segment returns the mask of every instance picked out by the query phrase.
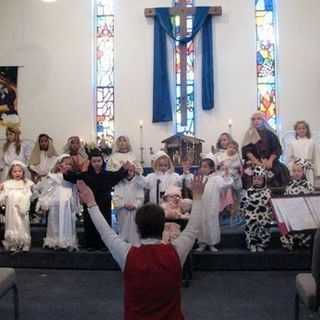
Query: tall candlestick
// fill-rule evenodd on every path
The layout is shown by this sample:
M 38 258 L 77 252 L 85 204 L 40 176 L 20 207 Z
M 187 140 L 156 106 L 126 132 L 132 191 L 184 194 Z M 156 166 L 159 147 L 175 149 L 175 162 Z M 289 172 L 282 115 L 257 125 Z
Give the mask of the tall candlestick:
M 141 120 L 139 121 L 140 137 L 140 162 L 142 167 L 144 167 L 144 150 L 143 133 L 143 121 Z
M 232 119 L 229 119 L 228 122 L 228 130 L 230 135 L 232 136 L 232 126 L 233 124 Z

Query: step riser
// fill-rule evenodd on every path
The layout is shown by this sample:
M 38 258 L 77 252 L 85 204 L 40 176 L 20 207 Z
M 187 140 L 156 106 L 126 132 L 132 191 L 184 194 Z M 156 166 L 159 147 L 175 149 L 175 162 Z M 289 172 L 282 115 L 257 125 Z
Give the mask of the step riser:
M 238 252 L 234 252 L 226 250 L 215 253 L 193 253 L 193 259 L 194 269 L 203 271 L 226 270 L 305 270 L 310 269 L 311 263 L 311 252 L 303 251 L 293 253 L 289 253 L 282 251 L 273 250 L 262 253 L 253 253 L 243 250 L 238 250 Z M 19 253 L 14 255 L 4 252 L 0 252 L 0 267 L 29 268 L 60 269 L 113 270 L 117 270 L 118 268 L 110 253 L 106 252 L 89 252 L 85 251 L 75 252 L 69 252 L 38 249 L 34 249 L 27 253 Z

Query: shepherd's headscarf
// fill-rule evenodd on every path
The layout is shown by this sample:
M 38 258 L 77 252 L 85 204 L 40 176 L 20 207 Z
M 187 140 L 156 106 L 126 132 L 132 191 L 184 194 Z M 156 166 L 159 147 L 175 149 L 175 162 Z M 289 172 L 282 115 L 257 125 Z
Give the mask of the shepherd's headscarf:
M 47 137 L 49 141 L 49 143 L 47 152 L 47 156 L 50 158 L 56 156 L 58 156 L 58 154 L 55 149 L 53 145 L 53 141 L 51 137 L 50 137 L 46 134 L 40 134 L 36 143 L 32 151 L 30 158 L 29 165 L 33 165 L 35 166 L 40 164 L 40 155 L 41 151 L 40 148 L 40 144 L 39 142 L 41 137 Z
M 126 135 L 121 135 L 117 137 L 114 142 L 112 148 L 112 153 L 120 152 L 119 149 L 118 143 L 120 138 L 124 138 L 127 142 L 128 148 L 128 152 L 131 152 L 132 151 L 132 147 L 128 136 Z
M 253 124 L 252 120 L 249 121 L 251 121 L 249 129 L 246 132 L 244 138 L 242 142 L 242 146 L 246 146 L 250 144 L 255 144 L 259 141 L 261 140 L 260 134 Z M 263 128 L 274 133 L 276 133 L 274 131 L 265 118 L 265 116 L 262 112 L 258 111 L 259 112 L 255 112 L 251 117 L 257 116 L 261 117 L 262 121 L 262 125 L 261 128 Z
M 72 136 L 68 138 L 67 143 L 64 147 L 63 149 L 64 153 L 69 154 L 70 154 L 70 145 L 72 140 L 75 139 L 79 140 L 80 144 L 79 154 L 82 158 L 87 159 L 88 159 L 88 156 L 84 147 L 82 144 L 80 139 L 79 136 Z

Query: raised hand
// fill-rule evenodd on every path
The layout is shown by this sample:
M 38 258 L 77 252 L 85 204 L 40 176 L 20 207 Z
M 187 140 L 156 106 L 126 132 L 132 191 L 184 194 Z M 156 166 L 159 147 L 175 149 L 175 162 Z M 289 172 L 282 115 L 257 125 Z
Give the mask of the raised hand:
M 87 205 L 89 207 L 96 205 L 95 199 L 94 195 L 92 191 L 86 184 L 83 180 L 78 180 L 77 183 L 77 188 L 78 188 L 81 201 Z
M 126 161 L 122 166 L 123 169 L 127 171 L 131 166 L 134 166 L 134 164 L 129 161 Z
M 206 178 L 202 175 L 196 175 L 192 181 L 191 188 L 194 201 L 195 200 L 197 200 L 201 199 L 202 195 L 204 192 L 205 186 L 207 182 L 207 178 Z

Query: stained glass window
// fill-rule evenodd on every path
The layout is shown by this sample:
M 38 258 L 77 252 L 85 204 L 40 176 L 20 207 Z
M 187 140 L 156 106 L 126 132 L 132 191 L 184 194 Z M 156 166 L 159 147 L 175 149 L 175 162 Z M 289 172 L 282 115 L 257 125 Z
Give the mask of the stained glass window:
M 96 0 L 96 127 L 97 137 L 105 139 L 111 143 L 113 141 L 114 133 L 114 21 L 113 0 Z
M 194 95 L 195 85 L 194 80 L 195 70 L 194 66 L 195 58 L 194 43 L 192 41 L 187 44 L 187 112 L 187 125 L 183 127 L 181 120 L 181 52 L 179 42 L 176 43 L 175 57 L 176 65 L 176 132 L 178 133 L 185 132 L 186 134 L 195 135 L 195 110 Z M 176 16 L 173 19 L 176 34 L 180 32 L 180 16 Z M 194 0 L 187 0 L 183 1 L 175 0 L 173 4 L 177 6 L 184 1 L 188 7 L 192 7 L 194 4 Z M 188 33 L 192 33 L 192 27 L 193 17 L 188 15 L 187 22 L 187 29 Z
M 276 74 L 275 51 L 276 47 L 275 34 L 275 16 L 273 0 L 255 0 L 256 12 L 256 26 L 257 68 L 257 83 L 258 109 L 263 112 L 272 128 L 276 129 L 277 121 L 276 96 Z

